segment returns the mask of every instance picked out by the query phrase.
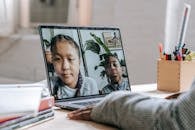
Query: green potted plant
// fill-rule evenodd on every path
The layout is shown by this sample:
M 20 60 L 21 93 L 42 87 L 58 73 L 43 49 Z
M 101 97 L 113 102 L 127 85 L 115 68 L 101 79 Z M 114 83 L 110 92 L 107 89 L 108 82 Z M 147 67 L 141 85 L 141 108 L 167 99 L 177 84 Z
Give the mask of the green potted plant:
M 100 63 L 93 68 L 96 70 L 100 67 L 103 67 L 104 69 L 105 65 L 105 57 L 111 54 L 112 54 L 111 50 L 107 47 L 105 43 L 101 40 L 101 38 L 92 33 L 89 34 L 92 36 L 92 39 L 86 41 L 86 43 L 84 47 L 84 52 L 82 53 L 85 53 L 85 51 L 89 51 L 88 50 L 93 52 L 98 55 L 99 55 Z M 127 77 L 126 66 L 125 61 L 126 60 L 122 59 L 119 61 L 123 71 L 123 77 Z M 105 69 L 101 71 L 100 74 L 101 77 L 104 78 L 106 74 L 105 71 Z M 101 47 L 104 51 L 102 54 L 101 51 Z M 114 55 L 117 55 L 117 53 L 114 53 Z
M 101 39 L 101 38 L 92 33 L 89 34 L 91 35 L 93 39 L 87 40 L 85 45 L 84 48 L 84 54 L 86 50 L 87 52 L 88 50 L 93 52 L 98 55 L 99 55 L 100 63 L 93 68 L 96 70 L 100 67 L 103 67 L 104 69 L 105 63 L 105 57 L 110 54 L 111 54 L 111 52 L 109 48 L 104 43 Z M 105 68 L 104 70 L 100 72 L 100 76 L 103 78 L 104 78 L 106 74 L 105 72 Z M 104 51 L 102 54 L 101 51 L 101 47 Z

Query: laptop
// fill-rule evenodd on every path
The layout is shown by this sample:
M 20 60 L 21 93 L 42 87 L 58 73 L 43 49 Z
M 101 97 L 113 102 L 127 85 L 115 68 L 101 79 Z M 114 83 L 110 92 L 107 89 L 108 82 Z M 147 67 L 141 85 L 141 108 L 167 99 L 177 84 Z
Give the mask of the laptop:
M 47 80 L 50 92 L 55 98 L 55 106 L 66 109 L 73 110 L 77 109 L 82 108 L 88 105 L 91 105 L 100 101 L 108 94 L 114 91 L 122 90 L 127 91 L 131 91 L 130 85 L 123 47 L 119 28 L 109 27 L 79 27 L 40 25 L 39 30 L 43 54 L 47 76 Z M 120 67 L 120 85 L 114 84 L 110 85 L 114 79 L 114 75 L 111 79 L 107 70 L 106 72 L 106 68 L 116 66 Z M 118 58 L 118 62 L 111 63 L 106 61 L 110 55 Z M 117 78 L 117 71 L 115 75 Z

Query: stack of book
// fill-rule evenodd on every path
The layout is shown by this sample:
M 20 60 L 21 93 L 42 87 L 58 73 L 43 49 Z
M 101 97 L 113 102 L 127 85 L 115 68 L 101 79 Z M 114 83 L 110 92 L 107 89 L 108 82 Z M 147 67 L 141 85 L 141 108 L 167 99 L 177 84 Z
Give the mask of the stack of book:
M 37 113 L 36 114 L 31 112 L 30 114 L 30 112 L 18 113 L 14 115 L 13 113 L 9 115 L 10 114 L 8 114 L 4 116 L 0 117 L 0 130 L 12 130 L 25 127 L 28 127 L 38 123 L 44 122 L 50 120 L 54 118 L 54 113 L 53 109 L 54 103 L 54 97 L 53 97 L 48 94 L 44 94 L 46 93 L 42 92 L 40 100 L 39 108 Z

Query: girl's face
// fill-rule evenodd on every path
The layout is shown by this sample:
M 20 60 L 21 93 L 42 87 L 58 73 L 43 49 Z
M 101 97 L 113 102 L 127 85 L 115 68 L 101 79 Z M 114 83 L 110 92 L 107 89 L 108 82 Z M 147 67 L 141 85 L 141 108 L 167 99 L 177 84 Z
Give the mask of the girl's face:
M 56 48 L 54 49 L 55 51 L 52 55 L 52 59 L 54 67 L 56 73 L 63 82 L 68 86 L 72 88 L 75 88 L 78 80 L 79 69 L 80 61 L 78 54 L 78 52 L 74 46 L 72 45 L 67 41 L 64 41 L 56 43 Z

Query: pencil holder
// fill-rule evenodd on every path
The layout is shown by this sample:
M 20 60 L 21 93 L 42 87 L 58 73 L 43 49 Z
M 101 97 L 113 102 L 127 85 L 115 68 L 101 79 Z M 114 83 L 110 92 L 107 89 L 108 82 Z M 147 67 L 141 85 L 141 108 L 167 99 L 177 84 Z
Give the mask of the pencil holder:
M 162 60 L 158 60 L 157 67 L 157 89 L 163 91 L 175 92 L 182 91 L 186 91 L 191 85 L 193 78 L 194 80 L 195 72 L 195 61 L 180 61 Z

